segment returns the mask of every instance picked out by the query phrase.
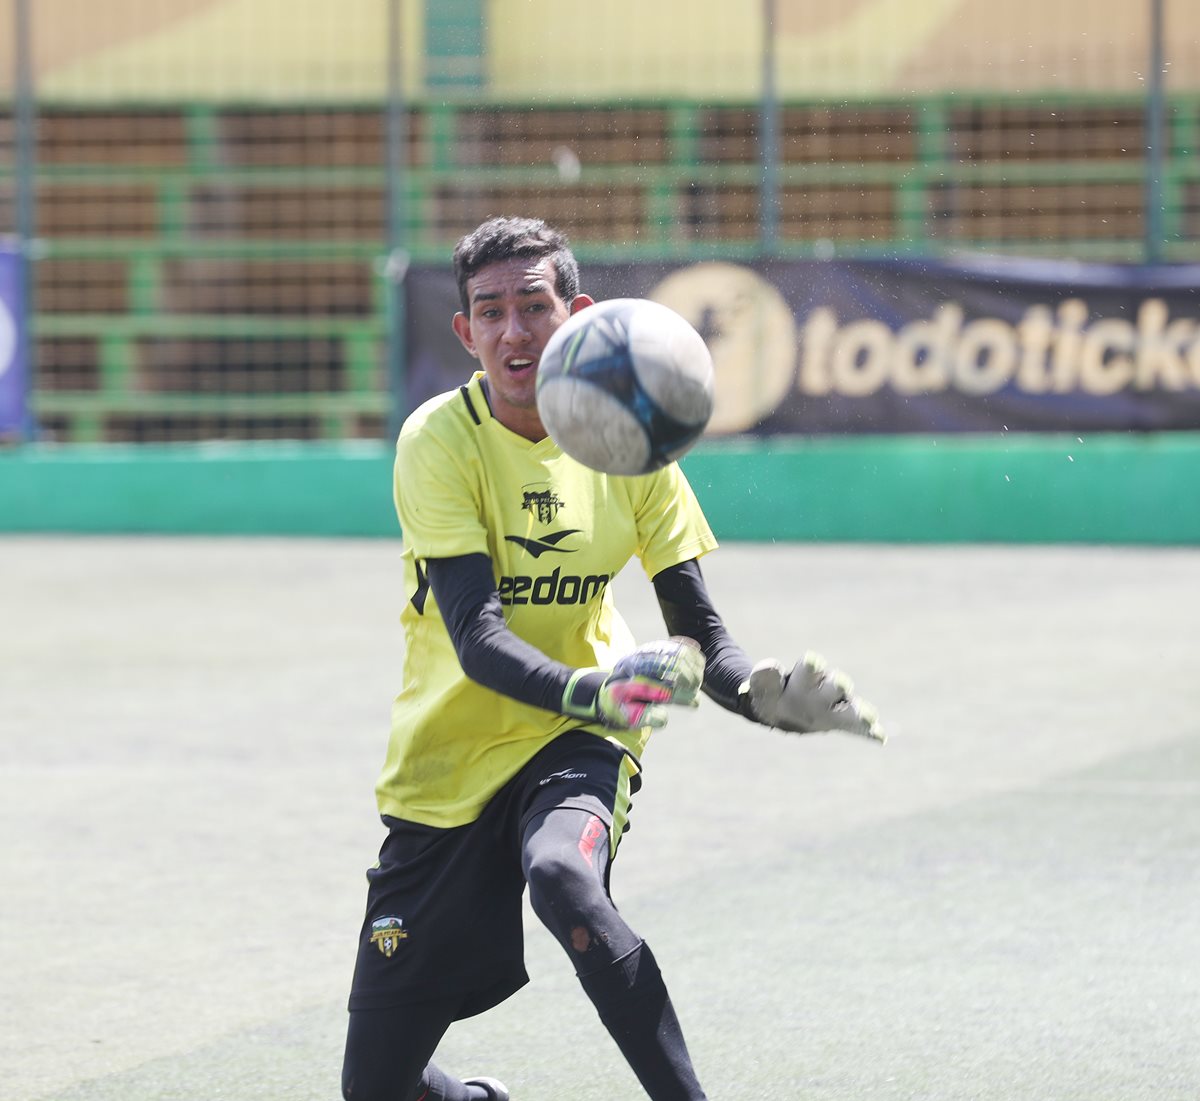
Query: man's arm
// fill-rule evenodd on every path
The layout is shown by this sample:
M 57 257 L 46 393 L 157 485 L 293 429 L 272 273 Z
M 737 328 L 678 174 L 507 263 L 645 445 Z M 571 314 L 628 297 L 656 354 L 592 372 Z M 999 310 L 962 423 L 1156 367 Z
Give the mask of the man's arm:
M 464 671 L 473 680 L 505 695 L 547 710 L 557 711 L 573 669 L 552 659 L 508 630 L 495 584 L 491 559 L 482 553 L 427 560 L 425 566 L 431 588 Z
M 796 733 L 839 730 L 863 735 L 882 742 L 886 739 L 873 707 L 852 695 L 853 685 L 843 673 L 828 669 L 819 655 L 807 654 L 790 670 L 772 658 L 754 664 L 729 634 L 711 602 L 697 560 L 689 560 L 662 571 L 652 579 L 669 633 L 696 639 L 707 661 L 703 689 L 706 695 L 727 709 L 761 724 Z
M 753 662 L 734 640 L 713 606 L 697 560 L 692 559 L 661 571 L 652 580 L 668 632 L 672 635 L 692 638 L 698 643 L 706 659 L 703 692 L 721 706 L 749 718 L 754 718 L 746 708 L 746 698 L 738 692 L 753 668 Z
M 479 553 L 425 561 L 429 582 L 465 674 L 489 689 L 534 706 L 618 729 L 666 724 L 665 703 L 693 704 L 703 675 L 704 659 L 695 647 L 677 640 L 648 644 L 621 659 L 612 669 L 577 669 L 552 659 L 511 631 L 507 626 L 495 584 L 491 558 Z

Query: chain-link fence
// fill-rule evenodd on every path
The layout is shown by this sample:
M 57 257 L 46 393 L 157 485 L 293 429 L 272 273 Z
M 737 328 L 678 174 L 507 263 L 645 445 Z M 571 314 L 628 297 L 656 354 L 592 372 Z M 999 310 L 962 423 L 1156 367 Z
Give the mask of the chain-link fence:
M 403 352 L 393 282 L 409 261 L 444 262 L 457 236 L 492 213 L 533 212 L 565 226 L 585 259 L 928 254 L 965 249 L 1129 261 L 1200 257 L 1200 13 L 1186 0 L 1009 0 L 850 0 L 836 7 L 786 0 L 730 5 L 708 0 L 613 0 L 585 14 L 554 0 L 132 0 L 89 6 L 61 0 L 0 0 L 0 26 L 14 29 L 0 116 L 0 228 L 36 258 L 29 289 L 35 410 L 43 439 L 144 442 L 210 439 L 380 437 L 391 408 L 388 364 Z M 36 109 L 22 146 L 22 97 Z M 1153 71 L 1157 12 L 1163 53 L 1160 74 Z M 27 49 L 18 51 L 20 21 L 27 20 Z

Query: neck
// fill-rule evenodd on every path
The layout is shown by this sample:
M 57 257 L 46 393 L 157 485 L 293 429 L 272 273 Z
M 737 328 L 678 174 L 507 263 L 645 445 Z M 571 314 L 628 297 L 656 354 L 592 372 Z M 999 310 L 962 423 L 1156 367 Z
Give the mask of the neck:
M 536 443 L 546 438 L 547 434 L 536 408 L 528 409 L 512 405 L 496 398 L 491 392 L 486 376 L 480 380 L 481 389 L 493 417 L 511 432 Z

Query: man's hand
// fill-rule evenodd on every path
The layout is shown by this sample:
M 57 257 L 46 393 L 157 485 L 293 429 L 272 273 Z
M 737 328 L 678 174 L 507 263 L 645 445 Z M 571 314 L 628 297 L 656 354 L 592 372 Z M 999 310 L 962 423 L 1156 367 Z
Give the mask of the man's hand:
M 562 713 L 596 722 L 613 729 L 632 729 L 664 726 L 668 719 L 667 704 L 696 706 L 706 660 L 698 645 L 692 639 L 675 638 L 643 645 L 619 660 L 611 670 L 580 669 L 570 680 L 564 693 Z
M 853 684 L 844 674 L 827 668 L 823 659 L 817 654 L 809 653 L 789 672 L 776 660 L 764 660 L 755 665 L 746 681 L 740 686 L 739 695 L 747 701 L 750 717 L 763 724 L 789 732 L 806 733 L 837 730 L 862 735 L 883 743 L 887 739 L 875 711 L 869 704 L 852 696 Z

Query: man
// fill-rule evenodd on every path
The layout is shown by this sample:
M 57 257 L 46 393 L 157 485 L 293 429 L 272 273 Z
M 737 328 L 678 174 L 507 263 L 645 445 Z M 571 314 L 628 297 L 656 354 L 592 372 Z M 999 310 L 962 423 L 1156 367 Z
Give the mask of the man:
M 664 982 L 649 948 L 624 921 L 608 897 L 609 872 L 641 774 L 640 757 L 652 728 L 665 724 L 668 705 L 694 705 L 700 689 L 722 706 L 756 721 L 790 731 L 847 730 L 883 740 L 874 712 L 851 696 L 849 683 L 810 657 L 789 672 L 773 660 L 754 665 L 730 638 L 709 599 L 697 560 L 717 545 L 687 482 L 676 464 L 644 477 L 614 479 L 571 461 L 545 434 L 534 399 L 538 359 L 550 336 L 571 314 L 590 305 L 565 237 L 539 220 L 496 217 L 459 241 L 453 258 L 462 307 L 453 330 L 482 368 L 463 387 L 427 402 L 406 421 L 397 443 L 393 493 L 405 541 L 404 678 L 377 797 L 388 834 L 372 872 L 351 997 L 342 1093 L 348 1101 L 508 1101 L 508 1090 L 493 1078 L 451 1079 L 429 1060 L 450 1023 L 499 1004 L 523 984 L 522 895 L 528 885 L 531 907 L 568 954 L 584 990 L 649 1096 L 657 1101 L 704 1099 Z M 652 579 L 671 639 L 637 647 L 613 605 L 609 582 L 635 553 Z

